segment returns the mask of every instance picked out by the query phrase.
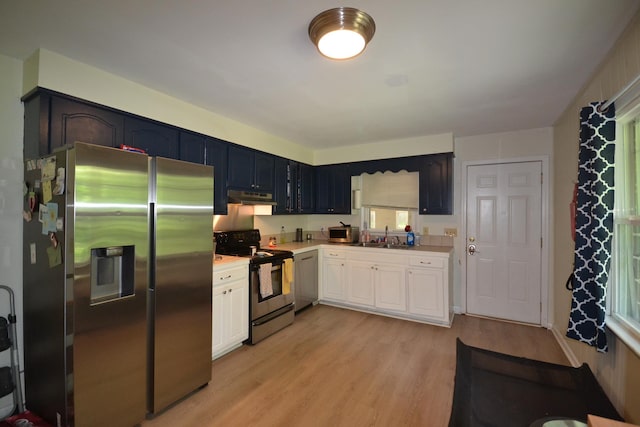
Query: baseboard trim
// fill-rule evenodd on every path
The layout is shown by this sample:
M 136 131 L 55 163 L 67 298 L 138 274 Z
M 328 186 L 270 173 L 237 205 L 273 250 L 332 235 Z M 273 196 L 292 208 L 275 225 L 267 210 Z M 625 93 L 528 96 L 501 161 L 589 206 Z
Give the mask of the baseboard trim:
M 561 348 L 563 352 L 573 367 L 579 367 L 581 364 L 571 349 L 568 345 L 564 337 L 555 326 L 550 328 L 557 342 Z

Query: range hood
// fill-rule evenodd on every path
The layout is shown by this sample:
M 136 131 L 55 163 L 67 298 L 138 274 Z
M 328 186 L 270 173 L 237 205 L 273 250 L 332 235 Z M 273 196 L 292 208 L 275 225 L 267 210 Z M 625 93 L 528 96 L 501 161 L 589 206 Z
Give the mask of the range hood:
M 231 204 L 254 205 L 268 205 L 275 206 L 276 204 L 271 193 L 254 192 L 233 190 L 228 190 L 228 203 Z

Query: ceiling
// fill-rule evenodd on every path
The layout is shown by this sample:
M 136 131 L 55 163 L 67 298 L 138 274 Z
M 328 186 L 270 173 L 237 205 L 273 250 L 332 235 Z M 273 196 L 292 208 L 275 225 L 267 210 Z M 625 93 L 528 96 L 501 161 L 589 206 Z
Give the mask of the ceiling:
M 299 144 L 317 149 L 452 132 L 456 137 L 551 126 L 595 70 L 640 5 L 638 0 L 351 0 L 348 5 L 325 0 L 222 0 L 205 2 L 198 0 L 24 0 L 0 2 L 0 54 L 23 60 L 40 47 L 109 72 Z M 308 23 L 319 11 L 340 6 L 359 7 L 375 19 L 377 30 L 365 53 L 353 60 L 337 62 L 326 59 L 317 52 L 307 36 Z

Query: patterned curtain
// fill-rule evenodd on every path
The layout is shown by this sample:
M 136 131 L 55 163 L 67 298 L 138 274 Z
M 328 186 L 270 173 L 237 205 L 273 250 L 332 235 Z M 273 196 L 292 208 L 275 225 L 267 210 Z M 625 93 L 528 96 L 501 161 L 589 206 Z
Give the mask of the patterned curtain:
M 606 287 L 610 263 L 612 233 L 613 233 L 615 124 L 614 105 L 602 112 L 599 107 L 605 102 L 597 102 L 583 108 L 580 114 L 580 137 L 578 183 L 572 300 L 567 336 L 596 347 L 599 352 L 607 352 L 607 344 L 605 332 L 605 307 Z

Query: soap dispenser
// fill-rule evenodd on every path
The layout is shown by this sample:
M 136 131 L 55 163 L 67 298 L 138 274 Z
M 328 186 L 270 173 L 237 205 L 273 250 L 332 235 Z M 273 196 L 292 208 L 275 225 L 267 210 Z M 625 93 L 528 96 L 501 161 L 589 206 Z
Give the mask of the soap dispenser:
M 407 225 L 405 228 L 406 233 L 407 231 L 407 246 L 414 246 L 415 242 L 415 235 L 413 231 L 412 230 L 410 225 Z

